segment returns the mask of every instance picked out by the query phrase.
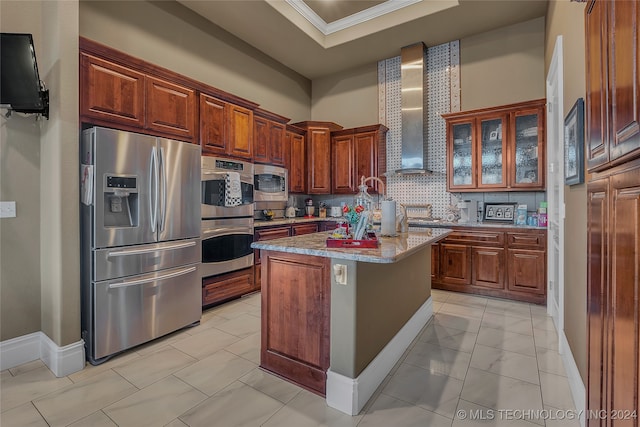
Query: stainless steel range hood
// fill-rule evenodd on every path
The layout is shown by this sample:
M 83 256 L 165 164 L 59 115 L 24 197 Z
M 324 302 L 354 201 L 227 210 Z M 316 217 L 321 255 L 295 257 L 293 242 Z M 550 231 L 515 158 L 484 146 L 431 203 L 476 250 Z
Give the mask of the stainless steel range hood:
M 401 113 L 402 119 L 401 142 L 401 169 L 396 170 L 395 173 L 404 175 L 413 174 L 431 175 L 431 171 L 427 170 L 427 75 L 426 71 L 427 63 L 427 49 L 423 42 L 401 48 Z

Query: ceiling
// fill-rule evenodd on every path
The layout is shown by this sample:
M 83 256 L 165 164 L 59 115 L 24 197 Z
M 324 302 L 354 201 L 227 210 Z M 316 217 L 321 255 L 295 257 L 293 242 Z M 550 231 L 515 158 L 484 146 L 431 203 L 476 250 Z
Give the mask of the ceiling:
M 183 5 L 293 70 L 311 80 L 399 55 L 401 47 L 422 41 L 429 47 L 543 16 L 546 12 L 548 0 L 341 0 L 176 0 Z

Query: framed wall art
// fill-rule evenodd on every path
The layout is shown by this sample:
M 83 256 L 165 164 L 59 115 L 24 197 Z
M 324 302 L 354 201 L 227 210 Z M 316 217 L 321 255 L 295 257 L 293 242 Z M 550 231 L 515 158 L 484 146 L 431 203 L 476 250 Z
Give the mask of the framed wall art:
M 579 98 L 574 105 L 564 120 L 564 165 L 565 185 L 574 185 L 584 183 L 584 102 L 583 98 Z

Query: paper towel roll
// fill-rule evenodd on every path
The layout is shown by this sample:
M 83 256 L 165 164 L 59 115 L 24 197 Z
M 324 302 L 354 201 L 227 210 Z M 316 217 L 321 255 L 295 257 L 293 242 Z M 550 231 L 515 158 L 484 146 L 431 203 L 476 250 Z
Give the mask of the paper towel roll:
M 392 200 L 381 201 L 382 214 L 381 223 L 381 235 L 386 236 L 392 236 L 396 235 L 396 202 Z

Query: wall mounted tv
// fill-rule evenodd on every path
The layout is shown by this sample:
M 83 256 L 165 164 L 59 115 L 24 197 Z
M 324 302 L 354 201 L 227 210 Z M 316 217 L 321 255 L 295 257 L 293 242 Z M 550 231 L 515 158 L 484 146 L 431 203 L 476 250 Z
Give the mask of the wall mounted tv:
M 17 112 L 41 114 L 48 118 L 49 107 L 48 96 L 48 91 L 44 89 L 39 77 L 32 34 L 0 33 L 0 106 Z

